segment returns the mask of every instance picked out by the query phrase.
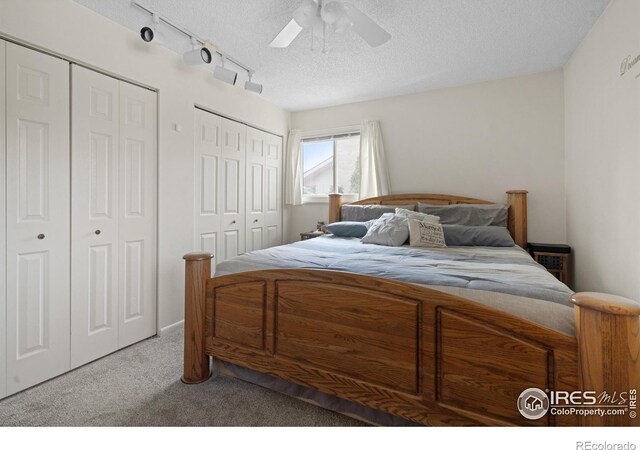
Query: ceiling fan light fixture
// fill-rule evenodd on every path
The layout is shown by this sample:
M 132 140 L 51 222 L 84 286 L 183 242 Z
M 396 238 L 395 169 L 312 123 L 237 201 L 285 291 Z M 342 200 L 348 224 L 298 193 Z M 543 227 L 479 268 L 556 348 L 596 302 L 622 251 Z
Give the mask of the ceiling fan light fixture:
M 303 29 L 312 28 L 312 40 L 321 39 L 323 51 L 325 51 L 326 33 L 327 25 L 335 32 L 341 33 L 350 29 L 360 36 L 368 44 L 374 48 L 384 44 L 391 39 L 391 35 L 373 20 L 349 1 L 337 0 L 330 0 L 326 3 L 321 0 L 302 0 L 301 4 L 295 11 L 293 17 L 290 21 L 269 44 L 272 48 L 286 48 L 296 39 Z M 314 49 L 313 42 L 310 49 Z
M 318 6 L 315 1 L 311 0 L 306 0 L 294 11 L 293 17 L 295 21 L 300 27 L 305 28 L 312 26 L 318 14 Z
M 332 25 L 332 29 L 337 33 L 341 33 L 345 32 L 351 28 L 352 24 L 352 23 L 348 18 L 346 15 L 342 17 Z
M 328 24 L 331 25 L 338 23 L 341 19 L 346 18 L 346 12 L 342 3 L 335 1 L 330 2 L 326 3 L 322 6 L 321 13 L 322 20 Z

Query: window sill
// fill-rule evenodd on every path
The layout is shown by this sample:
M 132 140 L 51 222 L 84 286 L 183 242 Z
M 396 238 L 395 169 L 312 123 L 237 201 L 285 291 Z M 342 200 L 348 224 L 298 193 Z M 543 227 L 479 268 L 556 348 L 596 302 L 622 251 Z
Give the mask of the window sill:
M 308 195 L 303 197 L 302 204 L 328 204 L 329 200 L 329 195 Z M 342 202 L 345 203 L 353 202 L 358 200 L 358 194 L 342 194 Z

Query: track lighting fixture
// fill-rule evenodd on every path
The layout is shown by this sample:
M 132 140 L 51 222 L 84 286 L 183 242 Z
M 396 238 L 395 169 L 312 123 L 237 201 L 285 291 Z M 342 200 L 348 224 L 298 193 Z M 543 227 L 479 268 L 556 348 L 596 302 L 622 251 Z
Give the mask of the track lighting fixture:
M 249 72 L 249 80 L 245 82 L 245 90 L 246 90 L 257 93 L 257 94 L 261 94 L 263 89 L 263 85 L 261 84 L 256 83 L 252 82 L 252 80 L 253 72 Z
M 158 44 L 162 44 L 164 40 L 164 36 L 159 29 L 160 21 L 160 17 L 156 14 L 152 14 L 152 23 L 148 26 L 143 27 L 140 31 L 140 35 L 143 41 L 148 42 L 152 42 Z
M 221 63 L 215 66 L 213 73 L 215 78 L 232 85 L 236 85 L 238 73 L 232 70 L 225 68 L 225 64 L 228 59 L 235 66 L 247 72 L 249 79 L 245 84 L 245 90 L 257 93 L 262 93 L 262 85 L 257 83 L 253 83 L 251 79 L 254 72 L 251 68 L 234 58 L 220 50 L 210 42 L 198 36 L 191 31 L 177 24 L 166 17 L 161 15 L 148 7 L 143 5 L 136 0 L 131 0 L 131 5 L 151 15 L 152 21 L 150 25 L 143 27 L 140 31 L 140 36 L 143 41 L 157 43 L 159 44 L 164 42 L 164 36 L 160 29 L 160 23 L 162 22 L 167 26 L 189 38 L 191 43 L 191 49 L 187 51 L 183 54 L 183 60 L 186 65 L 193 65 L 210 64 L 215 56 L 219 55 L 221 59 Z M 313 0 L 307 0 L 307 8 L 311 3 L 315 4 Z M 308 11 L 301 11 L 299 15 L 304 16 Z M 301 21 L 305 21 L 301 17 Z
M 234 85 L 236 84 L 238 74 L 231 70 L 224 67 L 225 62 L 227 57 L 223 56 L 221 58 L 221 64 L 215 67 L 214 72 L 214 77 L 229 84 Z
M 191 39 L 192 50 L 185 52 L 183 56 L 183 60 L 187 65 L 191 65 L 210 64 L 212 61 L 212 55 L 210 50 L 206 47 L 200 46 L 195 38 Z

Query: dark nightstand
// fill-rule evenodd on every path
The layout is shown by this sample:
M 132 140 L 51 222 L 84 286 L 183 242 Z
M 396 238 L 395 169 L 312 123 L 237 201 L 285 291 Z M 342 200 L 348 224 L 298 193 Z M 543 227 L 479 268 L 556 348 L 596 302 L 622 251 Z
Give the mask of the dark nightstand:
M 569 257 L 571 253 L 571 246 L 560 244 L 551 244 L 529 243 L 527 248 L 533 259 L 544 267 L 564 284 L 569 285 Z
M 325 233 L 321 231 L 314 230 L 309 232 L 300 233 L 300 240 L 302 241 L 310 239 L 324 235 Z

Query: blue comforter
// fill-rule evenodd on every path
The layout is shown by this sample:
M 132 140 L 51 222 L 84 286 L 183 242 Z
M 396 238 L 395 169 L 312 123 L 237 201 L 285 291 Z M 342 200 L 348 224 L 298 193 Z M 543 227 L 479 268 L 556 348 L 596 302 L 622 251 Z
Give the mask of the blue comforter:
M 248 253 L 217 264 L 215 276 L 263 269 L 284 268 L 310 268 L 352 272 L 425 285 L 458 287 L 497 292 L 539 299 L 568 306 L 572 291 L 532 259 L 527 252 L 518 247 L 451 247 L 439 249 L 430 249 L 405 246 L 391 247 L 362 243 L 356 238 L 340 238 L 329 235 L 291 244 Z

